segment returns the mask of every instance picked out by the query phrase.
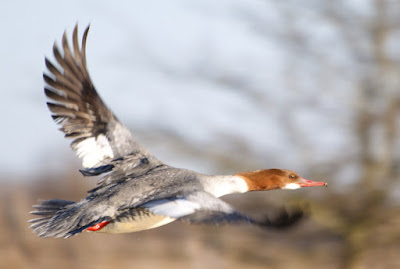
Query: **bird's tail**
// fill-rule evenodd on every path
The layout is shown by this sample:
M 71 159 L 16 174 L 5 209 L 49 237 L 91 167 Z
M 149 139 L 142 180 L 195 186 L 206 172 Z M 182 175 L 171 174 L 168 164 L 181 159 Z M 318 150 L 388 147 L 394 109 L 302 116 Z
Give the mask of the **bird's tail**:
M 79 204 L 72 201 L 54 199 L 52 200 L 43 201 L 38 205 L 33 206 L 36 210 L 29 213 L 39 216 L 39 217 L 29 221 L 31 224 L 30 228 L 41 237 L 64 237 L 66 238 L 71 236 L 82 231 L 82 229 L 77 230 L 76 227 L 79 217 Z
M 39 216 L 39 217 L 29 221 L 31 224 L 30 228 L 41 237 L 62 237 L 67 238 L 72 236 L 85 230 L 95 231 L 99 229 L 95 224 L 104 223 L 108 223 L 111 219 L 110 215 L 103 214 L 107 207 L 105 207 L 101 204 L 97 205 L 97 207 L 90 203 L 90 200 L 85 199 L 78 202 L 64 200 L 54 199 L 52 200 L 43 201 L 38 205 L 33 206 L 36 210 L 29 213 Z

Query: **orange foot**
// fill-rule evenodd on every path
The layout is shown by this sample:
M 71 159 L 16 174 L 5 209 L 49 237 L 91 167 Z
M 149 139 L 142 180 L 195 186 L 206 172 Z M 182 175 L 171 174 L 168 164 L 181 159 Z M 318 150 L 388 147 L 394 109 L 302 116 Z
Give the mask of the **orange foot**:
M 89 231 L 97 231 L 101 229 L 105 226 L 111 222 L 109 221 L 103 221 L 105 222 L 98 223 L 93 226 L 90 227 L 85 230 Z

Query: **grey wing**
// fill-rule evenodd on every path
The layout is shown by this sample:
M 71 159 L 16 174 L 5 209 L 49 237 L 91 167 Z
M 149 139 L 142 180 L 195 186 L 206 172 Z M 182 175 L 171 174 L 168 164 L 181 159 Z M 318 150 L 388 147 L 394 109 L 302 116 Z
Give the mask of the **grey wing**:
M 203 211 L 199 211 L 180 219 L 186 220 L 191 223 L 198 224 L 209 224 L 232 223 L 245 223 L 254 224 L 264 228 L 268 228 L 283 229 L 290 227 L 298 223 L 303 217 L 304 213 L 300 210 L 293 212 L 289 212 L 283 209 L 273 218 L 269 217 L 268 216 L 261 220 L 256 220 L 241 213 L 236 211 L 229 213 L 224 213 L 216 211 L 212 212 Z
M 64 132 L 66 137 L 72 139 L 71 147 L 81 159 L 87 175 L 96 175 L 111 170 L 109 164 L 116 161 L 120 164 L 129 155 L 129 163 L 134 167 L 142 164 L 144 159 L 150 168 L 160 163 L 134 140 L 130 132 L 107 107 L 95 90 L 87 69 L 85 52 L 87 35 L 89 28 L 88 26 L 83 35 L 81 48 L 78 43 L 78 28 L 76 24 L 73 33 L 73 51 L 71 51 L 65 32 L 62 39 L 62 54 L 55 43 L 53 47 L 53 51 L 58 67 L 54 65 L 46 58 L 45 62 L 50 74 L 43 74 L 46 83 L 45 94 L 50 100 L 47 104 L 52 114 L 53 119 L 61 126 L 60 130 Z
M 183 196 L 179 196 L 172 198 L 149 202 L 143 205 L 143 207 L 148 209 L 151 213 L 158 215 L 163 215 L 179 219 L 188 221 L 195 224 L 220 224 L 224 223 L 237 224 L 243 223 L 248 224 L 252 224 L 267 228 L 277 228 L 279 229 L 289 227 L 297 223 L 303 216 L 303 212 L 299 210 L 289 213 L 285 210 L 280 210 L 279 214 L 274 218 L 266 217 L 261 221 L 252 218 L 239 212 L 229 204 L 214 196 L 206 192 L 201 191 L 197 191 Z
M 158 215 L 162 215 L 174 218 L 186 220 L 193 223 L 208 223 L 212 224 L 225 223 L 237 223 L 242 222 L 255 224 L 256 221 L 247 216 L 242 214 L 230 205 L 218 198 L 204 191 L 197 191 L 188 194 L 171 198 L 154 201 L 142 205 L 142 207 L 146 208 L 152 213 Z

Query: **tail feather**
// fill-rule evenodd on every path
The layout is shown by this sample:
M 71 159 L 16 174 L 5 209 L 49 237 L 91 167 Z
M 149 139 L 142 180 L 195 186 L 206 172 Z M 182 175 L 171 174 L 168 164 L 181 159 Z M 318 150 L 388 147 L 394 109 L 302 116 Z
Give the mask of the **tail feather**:
M 52 236 L 59 237 L 70 237 L 69 233 L 72 227 L 74 227 L 76 217 L 74 213 L 76 211 L 76 207 L 74 207 L 75 202 L 64 200 L 54 199 L 52 200 L 42 201 L 41 204 L 33 206 L 36 210 L 29 213 L 39 216 L 41 217 L 36 218 L 29 221 L 31 224 L 30 228 L 32 228 L 34 232 L 43 237 L 48 237 Z
M 52 200 L 43 201 L 38 205 L 32 206 L 36 209 L 30 213 L 39 217 L 29 221 L 31 224 L 30 228 L 41 237 L 62 237 L 67 238 L 83 231 L 92 226 L 102 222 L 111 220 L 111 216 L 103 214 L 107 208 L 97 204 L 97 208 L 88 202 L 89 200 L 85 199 L 78 202 L 64 200 L 54 199 Z

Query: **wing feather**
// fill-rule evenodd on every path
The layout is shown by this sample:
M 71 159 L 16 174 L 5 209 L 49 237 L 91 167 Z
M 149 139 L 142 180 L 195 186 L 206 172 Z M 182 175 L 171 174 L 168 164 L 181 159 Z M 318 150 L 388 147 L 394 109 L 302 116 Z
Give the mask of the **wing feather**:
M 53 118 L 67 138 L 72 138 L 71 147 L 82 160 L 83 166 L 88 169 L 99 167 L 110 164 L 117 159 L 121 161 L 128 156 L 131 161 L 137 155 L 139 160 L 145 158 L 149 160 L 149 169 L 162 163 L 151 155 L 134 140 L 130 132 L 107 107 L 98 94 L 89 75 L 86 64 L 86 43 L 89 27 L 84 31 L 80 48 L 78 37 L 78 25 L 75 25 L 72 36 L 72 51 L 65 31 L 62 37 L 62 44 L 61 49 L 54 43 L 53 48 L 54 57 L 57 64 L 53 64 L 49 59 L 45 58 L 45 64 L 49 73 L 43 75 L 44 80 L 47 85 L 44 90 L 45 94 L 49 100 L 47 104 Z M 113 179 L 108 178 L 107 182 L 111 183 Z
M 222 224 L 226 223 L 233 224 L 238 224 L 242 223 L 247 224 L 252 224 L 267 228 L 284 228 L 289 227 L 297 223 L 303 217 L 303 211 L 299 210 L 290 213 L 284 209 L 280 210 L 278 216 L 274 218 L 266 217 L 261 221 L 252 218 L 239 212 L 232 206 L 218 198 L 206 192 L 200 191 L 196 191 L 186 195 L 168 198 L 149 202 L 141 206 L 147 209 L 152 213 L 157 215 L 161 215 L 188 221 L 195 224 Z

